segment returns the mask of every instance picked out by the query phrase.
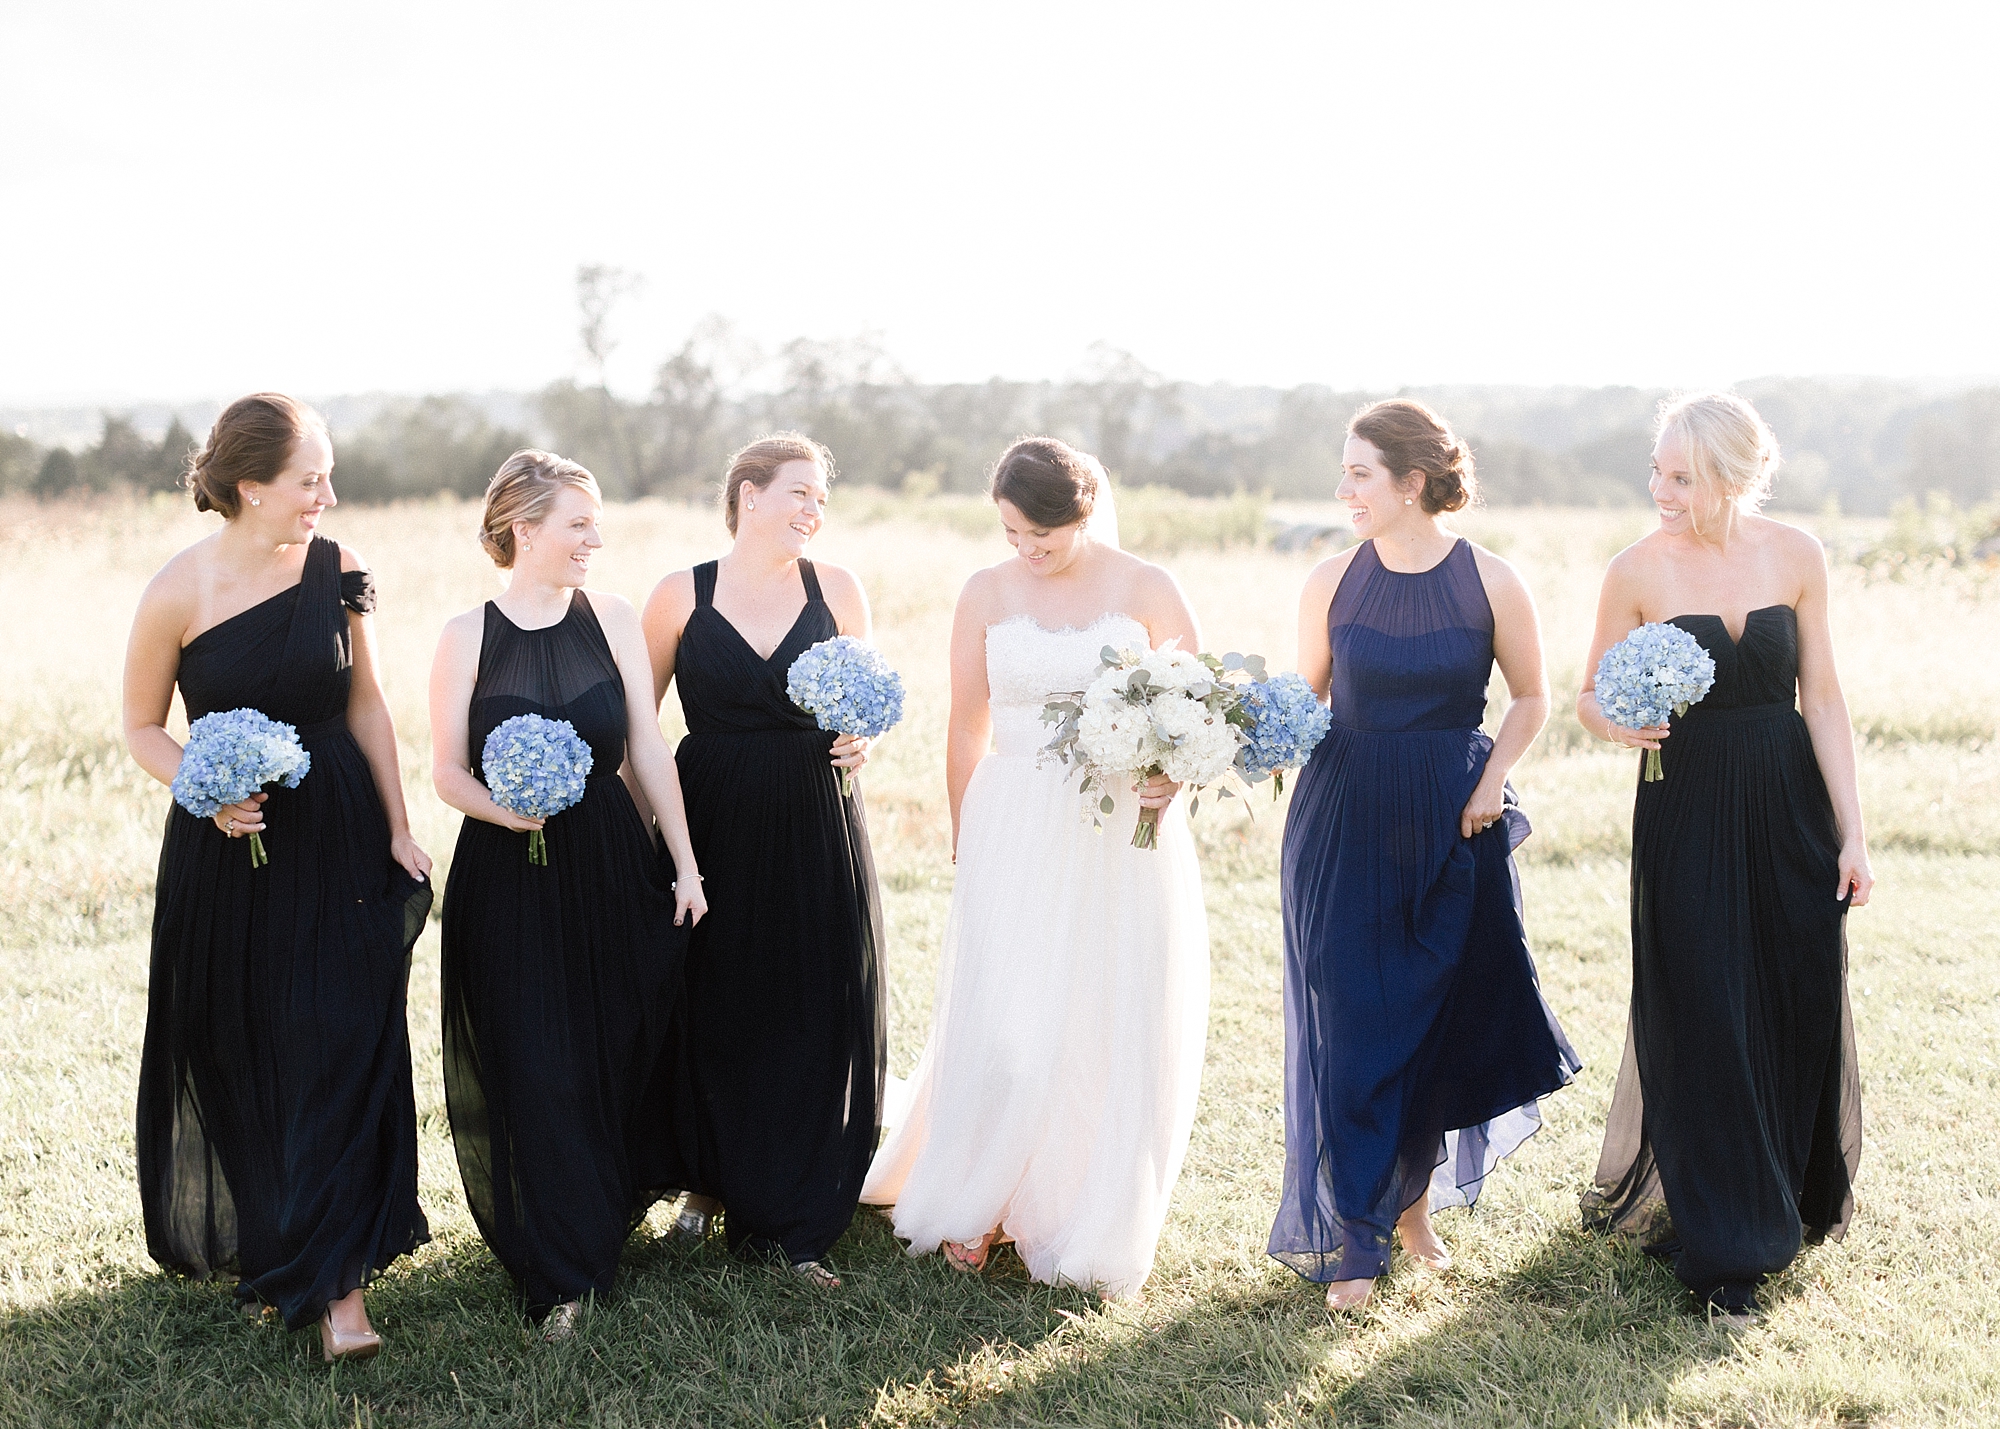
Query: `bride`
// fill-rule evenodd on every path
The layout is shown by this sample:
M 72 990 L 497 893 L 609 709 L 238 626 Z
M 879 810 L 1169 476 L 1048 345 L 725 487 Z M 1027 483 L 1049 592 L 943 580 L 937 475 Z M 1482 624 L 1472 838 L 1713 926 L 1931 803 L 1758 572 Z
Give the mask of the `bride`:
M 958 600 L 953 633 L 947 777 L 957 871 L 927 1045 L 912 1078 L 908 1111 L 877 1153 L 860 1199 L 886 1207 L 913 1255 L 941 1248 L 955 1269 L 979 1271 L 995 1241 L 1011 1239 L 1035 1280 L 1094 1289 L 1108 1298 L 1134 1296 L 1147 1279 L 1193 1120 L 1204 1048 L 1209 987 L 1207 931 L 1199 868 L 1175 784 L 1161 778 L 1116 795 L 1116 808 L 1096 833 L 1068 768 L 1035 757 L 1050 735 L 1039 714 L 1052 693 L 1084 689 L 1105 646 L 1200 648 L 1195 620 L 1172 575 L 1119 549 L 1107 482 L 1096 460 L 1055 439 L 1018 440 L 997 463 L 991 491 L 1016 557 L 972 575 Z M 1140 807 L 1162 809 L 1156 849 L 1133 849 L 1130 841 Z

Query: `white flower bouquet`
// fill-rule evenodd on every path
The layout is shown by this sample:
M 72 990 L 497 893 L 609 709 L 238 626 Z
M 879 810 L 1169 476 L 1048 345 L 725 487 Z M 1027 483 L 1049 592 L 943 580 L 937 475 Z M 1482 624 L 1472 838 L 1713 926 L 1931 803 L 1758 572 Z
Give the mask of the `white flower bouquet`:
M 1091 803 L 1093 823 L 1101 829 L 1101 815 L 1112 813 L 1116 802 L 1109 791 L 1115 783 L 1137 784 L 1160 775 L 1195 789 L 1190 812 L 1198 810 L 1200 792 L 1236 770 L 1247 719 L 1235 675 L 1262 675 L 1261 657 L 1199 655 L 1179 650 L 1172 641 L 1159 650 L 1141 652 L 1104 647 L 1097 675 L 1085 691 L 1061 694 L 1046 703 L 1041 718 L 1058 729 L 1041 753 L 1075 765 L 1082 775 L 1080 790 Z M 1131 842 L 1135 848 L 1155 848 L 1159 810 L 1142 809 Z

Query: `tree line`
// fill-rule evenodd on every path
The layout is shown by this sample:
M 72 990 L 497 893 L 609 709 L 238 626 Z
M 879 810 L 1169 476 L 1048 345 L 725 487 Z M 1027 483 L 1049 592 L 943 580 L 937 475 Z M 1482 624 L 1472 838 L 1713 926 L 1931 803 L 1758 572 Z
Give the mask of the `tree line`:
M 915 494 L 981 492 L 991 460 L 1018 434 L 1051 432 L 1096 453 L 1126 486 L 1160 486 L 1199 496 L 1254 492 L 1282 499 L 1331 499 L 1338 484 L 1345 423 L 1359 406 L 1388 392 L 1340 391 L 1311 383 L 1288 389 L 1172 381 L 1130 354 L 1100 343 L 1061 381 L 914 382 L 874 340 L 795 340 L 765 354 L 720 319 L 707 319 L 660 361 L 646 393 L 614 392 L 606 376 L 612 318 L 631 281 L 613 269 L 579 271 L 580 332 L 586 372 L 508 401 L 454 395 L 330 402 L 342 499 L 383 502 L 448 492 L 476 497 L 508 452 L 544 444 L 591 467 L 610 496 L 686 498 L 712 488 L 734 446 L 773 428 L 801 429 L 829 445 L 846 480 Z M 2000 485 L 2000 386 L 1940 392 L 1894 381 L 1767 378 L 1738 385 L 1769 419 L 1786 451 L 1773 503 L 1780 508 L 1882 514 L 1902 498 L 1940 491 L 1965 506 L 1991 499 Z M 1652 414 L 1667 389 L 1463 386 L 1405 389 L 1437 407 L 1474 446 L 1484 498 L 1493 505 L 1607 506 L 1644 504 Z M 127 417 L 105 413 L 98 442 L 76 453 L 0 431 L 0 488 L 53 497 L 74 491 L 169 490 L 195 437 L 177 418 L 159 441 L 147 440 Z

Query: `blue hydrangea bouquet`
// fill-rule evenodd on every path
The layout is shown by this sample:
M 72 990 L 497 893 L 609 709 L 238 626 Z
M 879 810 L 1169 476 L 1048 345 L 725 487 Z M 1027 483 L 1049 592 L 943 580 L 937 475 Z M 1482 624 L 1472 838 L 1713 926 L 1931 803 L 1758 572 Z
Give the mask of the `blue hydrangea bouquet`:
M 837 636 L 811 646 L 794 661 L 788 672 L 787 695 L 797 707 L 814 715 L 819 729 L 844 735 L 877 738 L 902 720 L 904 684 L 875 647 L 852 636 Z M 842 793 L 852 795 L 852 771 L 842 770 Z
M 241 803 L 272 782 L 295 789 L 310 769 L 311 757 L 299 741 L 295 727 L 274 720 L 251 707 L 212 713 L 192 722 L 182 759 L 170 787 L 175 801 L 196 818 L 212 819 L 226 805 Z M 259 832 L 248 835 L 252 864 L 256 869 L 269 863 Z
M 582 798 L 593 763 L 592 751 L 570 722 L 525 714 L 506 719 L 489 733 L 482 748 L 481 764 L 487 788 L 498 805 L 519 816 L 545 819 L 576 804 Z M 549 858 L 543 829 L 529 831 L 528 855 L 531 865 L 547 866 Z
M 1661 727 L 1707 695 L 1714 681 L 1714 660 L 1691 633 L 1671 624 L 1645 623 L 1605 653 L 1597 669 L 1595 684 L 1600 711 L 1614 724 L 1631 730 Z M 1659 749 L 1649 749 L 1642 778 L 1649 783 L 1663 778 Z
M 1267 678 L 1259 677 L 1241 688 L 1239 707 L 1247 718 L 1242 746 L 1237 757 L 1237 769 L 1246 783 L 1254 784 L 1268 777 L 1274 778 L 1273 800 L 1283 792 L 1285 771 L 1302 767 L 1330 728 L 1330 712 L 1300 675 L 1289 672 Z

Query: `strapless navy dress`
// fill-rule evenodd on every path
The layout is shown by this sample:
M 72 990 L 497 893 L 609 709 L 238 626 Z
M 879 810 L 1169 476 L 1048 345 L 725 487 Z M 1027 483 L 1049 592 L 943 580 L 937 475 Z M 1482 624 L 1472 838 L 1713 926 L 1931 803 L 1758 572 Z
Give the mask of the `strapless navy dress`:
M 1681 615 L 1671 622 L 1694 635 L 1716 662 L 1710 694 L 1676 720 L 1661 749 L 1662 780 L 1637 782 L 1631 870 L 1632 990 L 1628 1036 L 1593 1189 L 1584 1198 L 1587 1225 L 1637 1235 L 1705 1302 L 1730 1310 L 1753 1308 L 1758 1279 L 1789 1264 L 1805 1241 L 1841 1237 L 1853 1213 L 1852 1183 L 1861 1149 L 1860 1087 L 1846 983 L 1845 899 L 1835 899 L 1840 841 L 1830 800 L 1796 698 L 1798 666 L 1797 616 L 1789 606 L 1750 611 L 1740 640 L 1715 615 Z
M 1526 939 L 1512 851 L 1529 831 L 1510 794 L 1507 816 L 1469 840 L 1460 835 L 1460 817 L 1493 748 L 1480 726 L 1493 662 L 1493 617 L 1470 544 L 1461 540 L 1438 566 L 1419 574 L 1389 571 L 1368 542 L 1358 548 L 1328 610 L 1331 729 L 1300 776 L 1288 815 L 1281 865 L 1285 958 L 1287 1160 L 1281 1201 L 1268 1253 L 1315 1282 L 1372 1278 L 1387 1271 L 1394 1221 L 1428 1189 L 1433 1207 L 1471 1204 L 1492 1166 L 1539 1126 L 1538 1098 L 1567 1084 L 1581 1065 L 1540 992 Z

